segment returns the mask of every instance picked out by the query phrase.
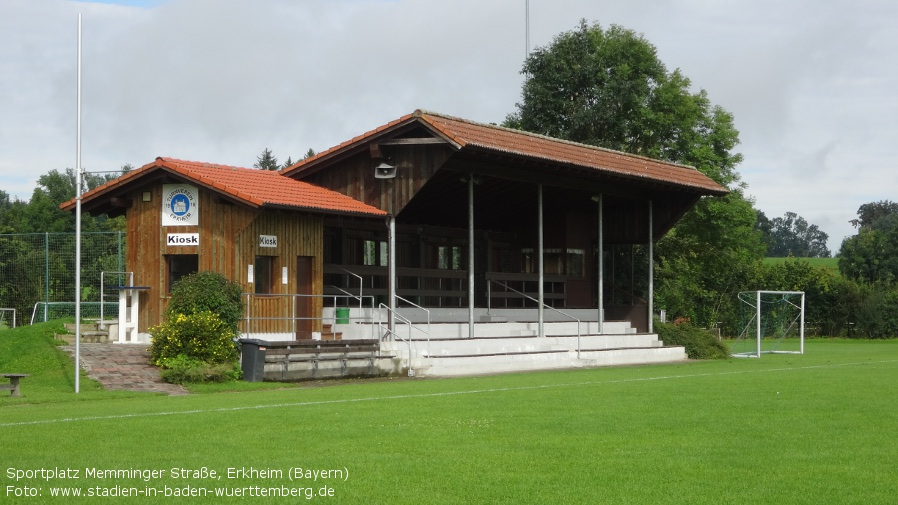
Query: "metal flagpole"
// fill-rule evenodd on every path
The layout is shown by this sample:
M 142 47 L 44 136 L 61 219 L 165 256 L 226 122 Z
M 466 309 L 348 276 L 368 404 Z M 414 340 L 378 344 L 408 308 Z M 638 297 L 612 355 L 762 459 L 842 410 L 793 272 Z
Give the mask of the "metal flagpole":
M 530 51 L 530 21 L 529 4 L 529 0 L 525 0 L 525 35 L 526 51 L 525 58 L 529 57 Z
M 78 20 L 77 65 L 77 124 L 76 157 L 76 227 L 75 270 L 75 366 L 74 376 L 75 393 L 80 393 L 80 347 L 81 325 L 81 216 L 82 190 L 81 143 L 81 60 L 82 18 L 79 12 Z

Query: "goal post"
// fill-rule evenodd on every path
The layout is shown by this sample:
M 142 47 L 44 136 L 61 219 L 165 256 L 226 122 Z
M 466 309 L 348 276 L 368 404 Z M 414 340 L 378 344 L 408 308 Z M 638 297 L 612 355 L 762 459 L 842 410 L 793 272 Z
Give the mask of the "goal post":
M 731 347 L 731 356 L 736 357 L 759 357 L 763 354 L 804 354 L 805 318 L 805 293 L 801 291 L 778 291 L 760 290 L 739 293 L 743 330 Z

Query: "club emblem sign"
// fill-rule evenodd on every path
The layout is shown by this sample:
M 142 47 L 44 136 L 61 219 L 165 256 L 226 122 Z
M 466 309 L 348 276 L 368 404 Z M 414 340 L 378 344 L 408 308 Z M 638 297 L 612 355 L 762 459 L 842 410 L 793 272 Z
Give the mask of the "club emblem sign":
M 199 213 L 198 196 L 198 191 L 196 187 L 182 184 L 163 184 L 163 191 L 162 226 L 197 226 Z

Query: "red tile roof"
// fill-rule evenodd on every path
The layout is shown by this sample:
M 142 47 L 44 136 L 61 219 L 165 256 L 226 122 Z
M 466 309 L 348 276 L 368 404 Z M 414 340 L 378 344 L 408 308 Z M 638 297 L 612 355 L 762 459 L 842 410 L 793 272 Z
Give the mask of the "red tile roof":
M 697 189 L 703 194 L 720 195 L 727 193 L 727 189 L 692 167 L 549 137 L 518 130 L 480 123 L 432 112 L 418 110 L 405 116 L 284 169 L 284 175 L 298 174 L 318 161 L 341 151 L 359 144 L 372 141 L 375 137 L 396 127 L 416 121 L 420 122 L 459 150 L 478 149 L 556 164 L 596 170 L 598 172 L 622 177 Z
M 154 161 L 84 194 L 83 201 L 93 199 L 112 192 L 128 183 L 157 170 L 165 170 L 179 175 L 199 185 L 227 195 L 253 207 L 281 207 L 340 213 L 381 216 L 386 212 L 334 191 L 283 176 L 278 172 L 159 157 Z M 75 204 L 75 199 L 60 205 L 65 210 L 71 210 Z
M 422 119 L 464 148 L 469 146 L 563 164 L 609 172 L 630 178 L 638 178 L 660 182 L 665 182 L 707 190 L 713 194 L 725 194 L 728 190 L 694 168 L 598 147 L 566 141 L 522 131 L 477 123 L 457 118 L 426 112 L 419 112 Z

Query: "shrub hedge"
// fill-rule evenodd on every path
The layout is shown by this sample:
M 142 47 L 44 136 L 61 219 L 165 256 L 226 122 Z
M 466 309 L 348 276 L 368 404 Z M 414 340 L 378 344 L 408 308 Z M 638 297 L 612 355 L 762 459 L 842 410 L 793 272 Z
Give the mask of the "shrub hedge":
M 230 328 L 236 333 L 237 325 L 243 314 L 242 290 L 239 284 L 229 280 L 220 274 L 212 272 L 196 272 L 180 279 L 173 284 L 169 303 L 166 312 L 167 319 L 171 319 L 178 314 L 193 314 L 206 311 L 214 313 Z
M 216 315 L 208 311 L 194 314 L 178 314 L 163 324 L 150 328 L 152 342 L 150 349 L 151 362 L 158 366 L 165 366 L 166 361 L 181 355 L 211 364 L 236 362 L 238 358 L 237 349 L 234 342 L 235 333 Z
M 219 382 L 239 378 L 240 372 L 238 366 L 239 355 L 235 342 L 238 322 L 242 316 L 243 306 L 240 285 L 214 272 L 199 272 L 184 277 L 173 285 L 171 296 L 166 312 L 166 322 L 149 329 L 153 341 L 150 347 L 150 362 L 162 368 L 161 377 L 166 381 L 175 383 L 194 382 Z
M 675 323 L 663 323 L 655 318 L 654 329 L 666 346 L 683 346 L 689 359 L 725 359 L 731 355 L 726 345 L 719 341 L 715 335 L 708 331 L 691 325 L 688 321 L 682 320 Z

